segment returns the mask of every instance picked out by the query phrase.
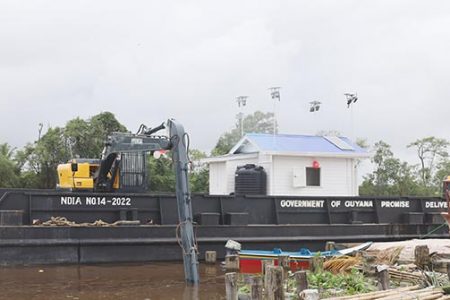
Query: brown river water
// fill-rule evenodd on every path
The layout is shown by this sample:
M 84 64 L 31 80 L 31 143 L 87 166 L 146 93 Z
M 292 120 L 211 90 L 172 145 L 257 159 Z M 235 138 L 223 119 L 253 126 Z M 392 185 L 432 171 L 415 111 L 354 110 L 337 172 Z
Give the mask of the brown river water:
M 200 264 L 200 270 L 201 284 L 196 288 L 186 285 L 184 279 L 184 272 L 182 263 L 170 263 L 166 263 L 85 265 L 52 266 L 0 267 L 0 299 L 63 299 L 67 300 L 84 299 L 138 299 L 142 300 L 173 299 L 193 300 L 202 299 L 225 299 L 224 273 L 218 265 L 210 265 Z

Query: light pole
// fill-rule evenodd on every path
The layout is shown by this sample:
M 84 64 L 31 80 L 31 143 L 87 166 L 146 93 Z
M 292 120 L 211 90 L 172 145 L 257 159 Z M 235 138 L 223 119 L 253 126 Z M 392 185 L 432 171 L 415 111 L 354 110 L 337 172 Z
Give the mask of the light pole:
M 38 126 L 38 141 L 40 141 L 41 137 L 42 127 L 43 129 L 43 123 L 39 123 Z
M 245 107 L 246 105 L 248 96 L 239 96 L 235 98 L 238 104 L 238 106 L 241 110 L 238 115 L 239 117 L 240 122 L 241 138 L 242 138 L 244 134 L 243 123 L 243 118 L 244 114 L 242 111 L 244 106 Z
M 321 103 L 320 101 L 311 101 L 310 103 L 309 101 L 310 107 L 309 112 L 313 113 L 315 116 L 313 117 L 316 128 L 316 131 L 318 127 L 317 114 L 314 114 L 319 111 Z
M 273 133 L 274 137 L 276 133 L 276 101 L 277 99 L 280 103 L 281 98 L 280 95 L 280 91 L 281 87 L 271 87 L 269 89 L 271 93 L 271 97 L 274 101 L 273 112 Z
M 357 93 L 344 93 L 346 100 L 347 108 L 351 108 L 350 115 L 351 113 L 351 128 L 352 138 L 355 138 L 354 130 L 353 111 L 353 104 L 357 102 L 358 98 Z

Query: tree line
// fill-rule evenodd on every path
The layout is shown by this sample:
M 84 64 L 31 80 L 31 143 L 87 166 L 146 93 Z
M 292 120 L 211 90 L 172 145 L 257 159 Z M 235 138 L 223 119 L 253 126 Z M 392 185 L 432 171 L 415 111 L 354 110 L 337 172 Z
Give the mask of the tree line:
M 409 196 L 442 196 L 442 183 L 443 179 L 450 175 L 450 161 L 448 151 L 449 141 L 440 138 L 432 137 L 425 137 L 410 143 L 406 147 L 415 151 L 417 158 L 417 164 L 411 164 L 394 156 L 390 145 L 383 141 L 380 141 L 374 144 L 372 149 L 373 153 L 371 160 L 374 166 L 374 171 L 364 176 L 364 179 L 359 188 L 360 195 L 367 195 L 388 196 L 392 195 Z
M 64 127 L 49 127 L 44 134 L 35 141 L 26 145 L 23 149 L 15 149 L 6 143 L 0 144 L 0 188 L 21 188 L 54 189 L 57 184 L 57 165 L 68 162 L 72 158 L 100 158 L 107 136 L 114 132 L 128 132 L 127 128 L 117 120 L 113 113 L 104 112 L 87 119 L 76 118 L 67 122 Z M 172 169 L 172 163 L 170 158 L 162 155 L 158 160 L 149 154 L 147 168 L 150 175 L 148 184 L 151 190 L 161 192 L 175 191 L 175 175 Z M 205 167 L 197 167 L 190 172 L 191 188 L 193 192 L 206 192 L 208 184 L 208 174 Z M 190 158 L 196 160 L 207 156 L 199 150 L 191 149 Z
M 99 158 L 107 136 L 113 132 L 126 132 L 130 131 L 109 112 L 104 112 L 87 119 L 77 118 L 70 120 L 62 127 L 49 127 L 43 135 L 33 142 L 20 149 L 15 149 L 6 143 L 0 144 L 0 187 L 7 188 L 21 188 L 54 189 L 57 183 L 57 176 L 56 169 L 59 164 L 67 162 L 70 158 Z M 390 145 L 383 141 L 379 141 L 372 146 L 367 145 L 364 139 L 357 139 L 357 143 L 373 153 L 371 160 L 374 167 L 374 171 L 363 176 L 363 181 L 359 188 L 360 195 L 369 196 L 437 196 L 441 195 L 442 179 L 450 174 L 450 160 L 448 152 L 449 141 L 434 137 L 426 137 L 410 143 L 406 147 L 415 151 L 417 155 L 417 164 L 411 164 L 394 156 Z M 241 125 L 244 132 L 269 133 L 277 132 L 277 125 L 274 121 L 273 114 L 258 111 L 248 115 L 240 122 L 238 116 L 232 129 L 222 134 L 218 140 L 210 155 L 214 156 L 226 154 L 241 138 Z M 175 190 L 175 175 L 172 169 L 171 158 L 163 156 L 155 160 L 150 154 L 148 159 L 149 185 L 151 191 L 158 192 L 170 192 Z M 191 191 L 207 193 L 209 174 L 207 167 L 194 162 L 190 175 Z M 192 161 L 196 162 L 209 155 L 197 149 L 190 149 L 189 154 Z M 327 131 L 327 135 L 340 135 L 335 131 Z M 318 135 L 325 135 L 323 131 Z

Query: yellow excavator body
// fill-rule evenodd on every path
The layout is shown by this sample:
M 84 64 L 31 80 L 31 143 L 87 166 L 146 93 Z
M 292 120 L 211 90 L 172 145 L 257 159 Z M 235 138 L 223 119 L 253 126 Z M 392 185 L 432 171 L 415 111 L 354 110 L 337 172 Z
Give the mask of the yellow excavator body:
M 94 187 L 94 175 L 101 163 L 97 160 L 91 159 L 82 159 L 78 161 L 76 159 L 72 159 L 67 163 L 58 165 L 57 169 L 58 177 L 59 182 L 57 187 L 60 189 L 75 190 L 88 190 L 92 191 Z M 113 185 L 114 189 L 119 187 L 119 176 L 117 176 Z

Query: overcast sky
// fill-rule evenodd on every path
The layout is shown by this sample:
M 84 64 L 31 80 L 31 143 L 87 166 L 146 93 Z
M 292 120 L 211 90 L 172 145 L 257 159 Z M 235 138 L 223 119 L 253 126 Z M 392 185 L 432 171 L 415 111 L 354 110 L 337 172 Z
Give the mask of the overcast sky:
M 78 116 L 85 118 L 109 110 L 130 130 L 135 131 L 142 122 L 152 127 L 171 117 L 182 122 L 191 136 L 193 147 L 210 152 L 220 134 L 232 128 L 238 109 L 235 96 L 249 95 L 246 114 L 256 110 L 273 111 L 273 103 L 267 88 L 281 85 L 281 101 L 276 108 L 281 133 L 313 134 L 320 130 L 336 130 L 351 138 L 362 137 L 372 143 L 381 139 L 392 145 L 395 153 L 403 159 L 413 158 L 414 152 L 404 147 L 410 142 L 430 135 L 450 139 L 450 1 L 361 1 L 110 1 L 37 1 L 0 0 L 0 141 L 19 147 L 38 138 L 38 123 L 53 126 L 63 126 L 66 121 Z M 358 92 L 359 100 L 351 111 L 346 108 L 344 92 Z M 308 112 L 309 101 L 320 100 L 324 105 L 315 115 Z

